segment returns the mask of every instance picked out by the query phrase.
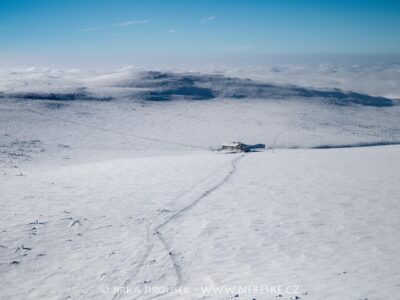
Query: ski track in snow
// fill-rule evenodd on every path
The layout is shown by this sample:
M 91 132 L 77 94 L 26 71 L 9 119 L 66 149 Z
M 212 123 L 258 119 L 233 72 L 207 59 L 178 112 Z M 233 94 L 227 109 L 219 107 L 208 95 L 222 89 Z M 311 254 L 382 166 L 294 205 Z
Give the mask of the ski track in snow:
M 127 279 L 124 282 L 121 286 L 122 287 L 127 287 L 136 277 L 140 272 L 144 266 L 153 249 L 154 245 L 151 241 L 151 236 L 152 232 L 151 227 L 152 222 L 156 219 L 158 215 L 149 223 L 146 229 L 146 245 L 144 254 L 138 263 L 137 263 L 132 271 L 131 276 Z M 112 299 L 119 299 L 123 294 L 124 293 L 115 293 Z
M 151 221 L 147 227 L 146 242 L 146 248 L 145 253 L 141 259 L 136 265 L 136 268 L 133 270 L 131 278 L 126 280 L 122 286 L 125 287 L 138 275 L 150 255 L 154 245 L 151 241 L 151 234 L 155 235 L 162 244 L 171 260 L 172 265 L 177 278 L 177 282 L 176 287 L 181 286 L 184 280 L 183 270 L 179 263 L 171 253 L 171 249 L 167 242 L 159 230 L 166 226 L 167 224 L 183 215 L 184 213 L 192 208 L 204 198 L 222 186 L 232 176 L 236 169 L 236 163 L 245 155 L 242 155 L 231 161 L 231 169 L 227 175 L 220 182 L 204 192 L 203 194 L 188 205 L 184 207 L 151 230 L 151 225 L 159 215 L 158 215 Z M 96 126 L 86 125 L 63 118 L 51 116 L 31 109 L 24 108 L 25 110 L 48 118 L 55 119 L 70 123 L 78 126 L 82 126 L 107 132 L 119 135 L 123 138 L 125 142 L 132 144 L 126 136 L 122 133 L 117 131 L 111 130 Z M 132 135 L 134 137 L 146 140 L 175 145 L 183 146 L 200 149 L 209 149 L 207 148 L 181 143 L 168 141 L 144 136 Z M 84 299 L 95 287 L 91 287 L 85 295 L 80 299 Z M 119 299 L 122 293 L 116 293 L 112 299 Z M 200 184 L 208 178 L 208 176 L 202 180 L 197 184 Z M 162 294 L 157 296 L 162 296 Z
M 166 240 L 160 230 L 168 224 L 184 215 L 185 213 L 194 207 L 202 200 L 212 193 L 217 190 L 227 182 L 236 171 L 237 162 L 245 156 L 245 154 L 242 154 L 231 161 L 231 165 L 230 170 L 222 180 L 218 183 L 204 192 L 204 193 L 188 205 L 181 209 L 155 228 L 156 232 L 156 235 L 164 246 L 166 251 L 170 258 L 174 268 L 175 274 L 176 272 L 177 282 L 175 288 L 181 287 L 185 280 L 183 268 L 176 259 L 174 253 L 172 253 L 171 248 Z M 149 299 L 164 295 L 168 293 L 158 295 Z
M 122 287 L 126 287 L 140 272 L 150 254 L 153 247 L 153 244 L 150 243 L 151 237 L 151 232 L 150 228 L 151 226 L 151 222 L 148 222 L 148 224 L 146 227 L 146 247 L 144 251 L 145 253 L 142 257 L 140 261 L 136 264 L 132 272 L 132 277 L 131 275 L 130 280 L 126 280 L 123 285 L 120 286 Z M 88 288 L 86 293 L 79 298 L 83 300 L 87 299 L 91 292 L 95 291 L 95 292 L 99 291 L 100 286 L 105 284 L 105 279 L 110 276 L 110 275 L 106 275 L 108 276 L 103 276 L 102 280 L 100 282 L 96 282 Z M 117 299 L 123 294 L 119 293 L 116 293 L 113 298 L 113 299 Z M 111 274 L 112 275 L 114 275 L 118 270 L 117 266 Z M 128 261 L 130 257 L 127 257 L 124 262 L 124 263 Z M 158 214 L 156 217 L 154 217 L 152 221 L 157 218 Z
M 160 230 L 168 225 L 175 220 L 181 217 L 190 210 L 195 207 L 198 203 L 225 184 L 232 176 L 236 171 L 236 166 L 239 160 L 240 160 L 246 155 L 242 154 L 229 162 L 230 167 L 228 172 L 219 182 L 207 189 L 191 202 L 177 211 L 159 224 L 153 227 L 150 226 L 160 214 L 154 217 L 147 228 L 146 249 L 145 253 L 133 270 L 130 278 L 126 279 L 122 286 L 123 287 L 127 287 L 141 271 L 150 255 L 154 245 L 154 241 L 152 240 L 152 236 L 157 238 L 165 250 L 166 255 L 169 257 L 173 270 L 177 280 L 174 288 L 180 287 L 185 281 L 185 276 L 186 278 L 184 267 L 180 264 L 172 250 L 172 249 L 167 240 Z M 200 185 L 220 169 L 226 165 L 225 164 L 217 169 L 193 186 L 188 189 L 184 194 L 178 197 L 178 199 L 183 197 L 187 193 L 191 191 L 195 187 Z M 150 297 L 149 299 L 157 298 L 169 294 L 168 290 L 167 292 Z M 112 299 L 114 300 L 119 299 L 124 293 L 116 293 Z M 140 295 L 134 299 L 140 298 Z

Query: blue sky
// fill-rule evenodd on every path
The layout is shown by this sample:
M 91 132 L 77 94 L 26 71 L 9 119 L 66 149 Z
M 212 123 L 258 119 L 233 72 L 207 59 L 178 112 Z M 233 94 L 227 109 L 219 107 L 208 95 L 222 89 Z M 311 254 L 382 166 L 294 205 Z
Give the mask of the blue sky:
M 400 0 L 363 1 L 262 0 L 196 0 L 179 1 L 175 0 L 115 0 L 111 1 L 99 0 L 0 0 L 0 54 L 25 54 L 46 53 L 69 54 L 84 53 L 113 55 L 143 53 L 158 55 L 167 53 L 178 54 L 263 54 L 400 54 Z

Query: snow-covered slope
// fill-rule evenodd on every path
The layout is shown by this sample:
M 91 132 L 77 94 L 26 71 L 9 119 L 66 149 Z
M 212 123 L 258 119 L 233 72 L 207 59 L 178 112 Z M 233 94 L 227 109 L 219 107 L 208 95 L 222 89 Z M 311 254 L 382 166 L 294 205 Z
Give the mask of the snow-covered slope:
M 263 299 L 392 299 L 400 293 L 399 219 L 400 145 L 400 107 L 396 100 L 333 89 L 306 88 L 285 84 L 272 84 L 226 76 L 195 73 L 139 72 L 128 69 L 116 72 L 34 71 L 2 73 L 0 108 L 0 288 L 0 299 L 149 299 L 157 296 L 161 299 Z M 235 140 L 265 144 L 270 148 L 260 152 L 228 155 L 213 152 L 221 143 Z
M 211 153 L 117 160 L 52 168 L 37 166 L 24 170 L 24 176 L 3 176 L 1 219 L 2 223 L 0 272 L 2 279 L 1 299 L 43 298 L 110 299 L 117 297 L 134 299 L 140 289 L 143 299 L 155 296 L 155 292 L 146 291 L 151 285 L 161 293 L 163 287 L 186 287 L 186 292 L 175 291 L 165 299 L 199 299 L 205 296 L 214 299 L 228 299 L 239 292 L 239 299 L 273 299 L 280 293 L 286 298 L 297 295 L 304 299 L 391 299 L 398 291 L 399 236 L 398 207 L 399 147 L 394 146 L 329 150 L 280 150 L 249 154 L 244 157 Z M 262 295 L 246 290 L 247 285 L 274 289 Z

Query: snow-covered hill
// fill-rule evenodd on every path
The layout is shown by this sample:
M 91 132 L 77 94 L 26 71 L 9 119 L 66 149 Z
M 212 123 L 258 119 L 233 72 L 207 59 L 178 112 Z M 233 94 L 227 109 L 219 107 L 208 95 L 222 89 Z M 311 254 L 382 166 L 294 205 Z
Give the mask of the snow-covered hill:
M 78 70 L 60 71 L 32 71 L 3 72 L 1 76 L 0 123 L 0 263 L 1 299 L 169 299 L 392 299 L 399 293 L 400 270 L 399 242 L 400 146 L 400 107 L 397 100 L 330 88 L 312 88 L 211 74 L 180 72 L 148 72 L 131 70 L 84 72 Z M 235 140 L 265 144 L 270 148 L 260 152 L 227 155 L 213 152 L 221 143 Z

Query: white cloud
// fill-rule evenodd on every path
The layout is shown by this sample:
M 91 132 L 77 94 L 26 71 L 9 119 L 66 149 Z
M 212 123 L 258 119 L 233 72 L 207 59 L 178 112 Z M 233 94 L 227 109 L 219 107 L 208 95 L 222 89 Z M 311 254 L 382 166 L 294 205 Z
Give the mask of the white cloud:
M 200 23 L 206 23 L 215 19 L 217 16 L 213 15 L 215 16 L 211 16 L 201 19 Z
M 151 22 L 151 20 L 132 20 L 134 21 L 129 21 L 117 23 L 112 25 L 114 27 L 125 27 L 133 25 L 143 24 Z
M 166 32 L 169 34 L 174 34 L 176 31 L 176 29 L 170 29 Z

